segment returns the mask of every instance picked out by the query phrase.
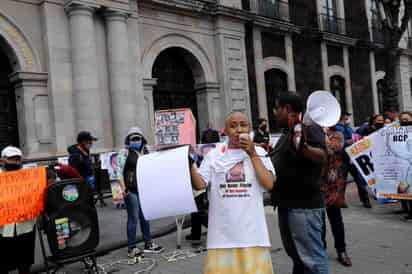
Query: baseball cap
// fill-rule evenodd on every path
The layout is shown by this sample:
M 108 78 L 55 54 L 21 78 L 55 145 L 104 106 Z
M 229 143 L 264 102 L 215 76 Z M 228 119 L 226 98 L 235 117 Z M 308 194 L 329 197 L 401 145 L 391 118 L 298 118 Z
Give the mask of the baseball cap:
M 91 133 L 87 131 L 83 131 L 79 133 L 77 137 L 77 142 L 79 143 L 83 141 L 96 141 L 99 139 L 91 135 Z
M 1 157 L 4 158 L 18 157 L 22 157 L 23 156 L 22 152 L 19 148 L 11 146 L 7 146 L 9 147 L 4 148 L 1 153 Z

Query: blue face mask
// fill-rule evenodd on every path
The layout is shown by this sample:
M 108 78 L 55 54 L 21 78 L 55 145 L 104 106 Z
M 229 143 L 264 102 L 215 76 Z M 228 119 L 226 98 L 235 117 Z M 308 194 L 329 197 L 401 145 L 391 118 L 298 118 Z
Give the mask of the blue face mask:
M 131 141 L 129 144 L 129 148 L 133 149 L 140 150 L 143 144 L 142 141 Z

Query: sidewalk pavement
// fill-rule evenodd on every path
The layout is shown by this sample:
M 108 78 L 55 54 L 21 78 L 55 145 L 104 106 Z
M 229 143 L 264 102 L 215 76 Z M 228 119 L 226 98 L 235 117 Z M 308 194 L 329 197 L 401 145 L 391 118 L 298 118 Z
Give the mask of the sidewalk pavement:
M 364 209 L 358 200 L 355 186 L 351 185 L 348 189 L 348 202 L 350 207 L 343 212 L 346 229 L 347 247 L 349 253 L 352 258 L 353 267 L 348 268 L 340 265 L 337 261 L 333 242 L 328 224 L 328 250 L 331 274 L 347 274 L 351 273 L 364 274 L 403 274 L 412 273 L 412 223 L 404 222 L 399 215 L 395 215 L 394 211 L 400 208 L 399 204 L 390 204 L 382 205 L 373 203 L 373 209 Z M 169 262 L 160 255 L 151 255 L 145 257 L 155 259 L 156 264 L 150 274 L 193 274 L 202 273 L 205 251 L 193 257 L 179 260 L 175 262 Z M 277 215 L 271 207 L 266 207 L 266 213 L 272 244 L 272 258 L 275 274 L 284 274 L 291 273 L 292 265 L 282 246 L 277 225 Z M 117 224 L 118 230 L 113 231 L 113 225 L 110 232 L 103 226 L 102 241 L 107 237 L 117 237 L 121 235 L 125 239 L 124 221 L 125 216 L 124 212 L 115 211 L 120 214 L 112 214 L 110 224 Z M 148 264 L 127 265 L 123 263 L 107 269 L 109 273 L 139 273 L 138 271 L 147 268 Z M 126 258 L 128 251 L 124 248 L 113 252 L 97 259 L 100 265 L 109 264 Z M 176 233 L 157 239 L 156 242 L 166 248 L 166 254 L 176 249 Z M 81 264 L 77 263 L 63 269 L 58 273 L 82 273 Z M 193 250 L 188 242 L 184 242 L 182 250 Z M 152 227 L 159 227 L 162 223 L 154 223 Z M 188 234 L 189 230 L 185 230 L 184 235 Z

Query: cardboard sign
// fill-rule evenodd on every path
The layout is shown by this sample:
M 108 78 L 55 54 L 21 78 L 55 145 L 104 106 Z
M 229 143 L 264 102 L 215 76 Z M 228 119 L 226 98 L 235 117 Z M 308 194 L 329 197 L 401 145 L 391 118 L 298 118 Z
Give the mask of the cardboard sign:
M 156 111 L 155 115 L 156 133 L 155 131 L 156 139 L 156 145 L 164 146 L 171 145 L 190 145 L 194 146 L 196 143 L 196 121 L 190 109 L 176 109 L 174 110 L 170 110 Z
M 0 226 L 8 224 L 30 220 L 36 218 L 44 208 L 44 193 L 46 186 L 46 171 L 45 167 L 35 167 L 37 168 L 24 169 L 17 171 L 4 172 L 0 173 Z

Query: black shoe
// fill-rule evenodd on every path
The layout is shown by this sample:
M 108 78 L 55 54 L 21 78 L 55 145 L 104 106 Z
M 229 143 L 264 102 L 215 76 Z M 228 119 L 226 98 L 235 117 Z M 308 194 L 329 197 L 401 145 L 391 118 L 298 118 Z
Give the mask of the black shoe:
M 337 260 L 344 266 L 349 267 L 353 266 L 352 265 L 352 262 L 350 258 L 346 252 L 342 252 L 344 253 L 339 253 L 338 256 Z
M 412 221 L 412 215 L 408 215 L 404 217 L 404 220 L 409 222 Z
M 196 237 L 192 235 L 194 234 L 190 234 L 188 235 L 184 238 L 188 241 L 199 241 L 201 240 L 199 235 L 199 237 Z
M 369 200 L 364 202 L 363 201 L 363 206 L 364 208 L 368 208 L 368 209 L 372 208 L 372 207 Z

